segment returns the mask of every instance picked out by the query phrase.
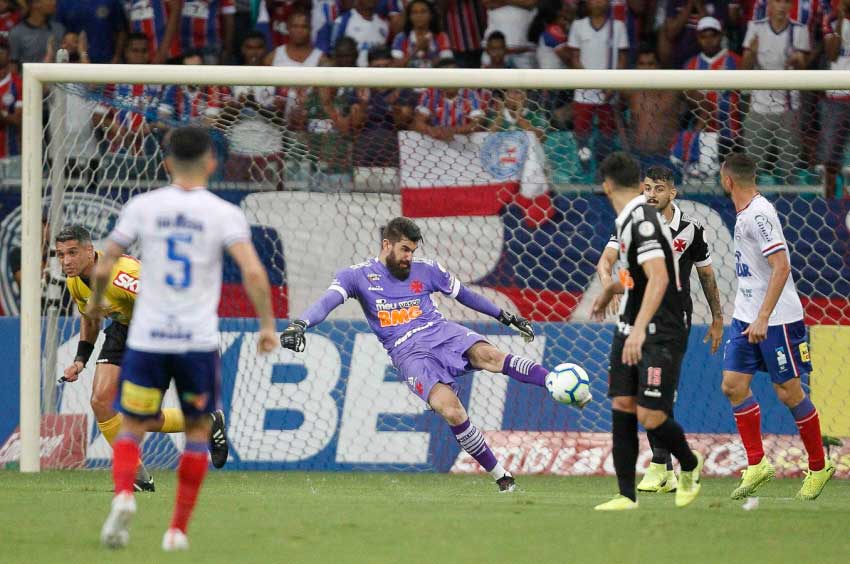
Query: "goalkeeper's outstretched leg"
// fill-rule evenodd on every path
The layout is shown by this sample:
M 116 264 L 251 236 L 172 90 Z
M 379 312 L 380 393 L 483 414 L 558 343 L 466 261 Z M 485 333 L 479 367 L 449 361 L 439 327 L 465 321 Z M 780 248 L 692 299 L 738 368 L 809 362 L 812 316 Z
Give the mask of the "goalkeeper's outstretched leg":
M 448 385 L 441 383 L 434 383 L 427 397 L 429 405 L 447 422 L 461 447 L 471 456 L 491 475 L 498 485 L 500 492 L 511 492 L 515 490 L 516 484 L 513 477 L 498 461 L 478 428 L 471 424 L 467 413 L 453 389 Z

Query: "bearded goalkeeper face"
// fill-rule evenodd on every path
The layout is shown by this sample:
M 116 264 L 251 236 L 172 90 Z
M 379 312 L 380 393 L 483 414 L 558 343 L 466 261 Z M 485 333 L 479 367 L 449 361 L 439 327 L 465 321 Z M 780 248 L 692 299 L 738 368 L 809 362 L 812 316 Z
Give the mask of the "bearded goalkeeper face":
M 406 280 L 410 274 L 414 254 L 422 237 L 418 226 L 410 219 L 403 217 L 397 217 L 390 221 L 384 229 L 380 259 L 386 266 L 392 276 L 399 280 Z

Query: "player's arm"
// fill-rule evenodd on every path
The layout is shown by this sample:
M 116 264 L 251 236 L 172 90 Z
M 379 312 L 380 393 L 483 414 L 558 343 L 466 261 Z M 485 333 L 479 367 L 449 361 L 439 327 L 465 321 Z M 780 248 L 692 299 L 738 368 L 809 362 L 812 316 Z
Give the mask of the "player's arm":
M 703 339 L 703 343 L 711 341 L 711 353 L 714 354 L 718 349 L 722 340 L 723 332 L 723 317 L 718 286 L 713 268 L 710 248 L 706 238 L 704 229 L 700 224 L 695 224 L 695 233 L 693 242 L 688 251 L 696 267 L 703 293 L 712 315 L 712 322 L 708 332 Z
M 260 320 L 260 331 L 258 347 L 261 352 L 270 352 L 275 347 L 275 324 L 271 299 L 271 291 L 267 273 L 260 260 L 252 243 L 246 240 L 240 240 L 228 246 L 227 249 L 239 268 L 241 273 L 243 285 L 251 301 Z
M 788 254 L 784 249 L 769 255 L 767 259 L 771 272 L 765 298 L 756 318 L 742 334 L 748 335 L 749 343 L 761 343 L 766 337 L 770 317 L 778 302 L 791 271 Z
M 484 296 L 467 288 L 454 276 L 438 263 L 433 263 L 430 290 L 439 292 L 454 299 L 466 307 L 494 318 L 505 325 L 519 332 L 527 343 L 534 339 L 534 332 L 530 322 L 526 319 L 512 312 L 503 310 Z
M 355 286 L 349 283 L 350 271 L 341 271 L 322 296 L 312 304 L 281 333 L 280 342 L 282 347 L 301 353 L 306 347 L 306 340 L 305 333 L 307 328 L 318 324 L 325 320 L 330 313 L 352 295 Z
M 178 32 L 182 15 L 183 0 L 168 0 L 167 4 L 168 8 L 168 16 L 162 42 L 159 47 L 153 61 L 154 64 L 162 64 L 166 62 L 173 42 Z
M 622 283 L 613 279 L 612 275 L 613 269 L 618 257 L 617 242 L 616 235 L 612 236 L 602 253 L 596 267 L 597 275 L 602 286 L 602 291 L 594 300 L 591 310 L 591 317 L 599 322 L 604 319 L 606 312 L 614 314 L 619 307 L 619 295 L 624 293 L 625 289 Z
M 529 342 L 533 341 L 535 335 L 531 323 L 526 319 L 512 312 L 503 310 L 491 301 L 482 295 L 469 289 L 458 282 L 456 282 L 459 288 L 455 297 L 456 300 L 464 306 L 494 318 L 505 325 L 519 332 L 525 341 Z
M 92 295 L 85 312 L 86 315 L 98 321 L 104 317 L 106 313 L 106 305 L 104 301 L 105 291 L 115 264 L 124 252 L 126 248 L 112 239 L 108 239 L 101 257 L 96 263 L 91 277 L 92 287 Z
M 712 315 L 712 322 L 709 331 L 702 342 L 711 341 L 711 353 L 714 354 L 718 349 L 722 340 L 723 328 L 723 318 L 719 292 L 715 274 L 711 265 L 701 266 L 697 266 L 697 271 L 701 286 Z
M 73 363 L 65 369 L 61 381 L 68 382 L 72 382 L 77 380 L 79 375 L 85 367 L 93 352 L 96 339 L 99 328 L 98 321 L 83 314 L 80 319 L 80 338 Z
M 642 302 L 630 334 L 624 343 L 623 354 L 623 362 L 628 365 L 636 365 L 640 360 L 642 353 L 642 347 L 645 340 L 647 327 L 660 306 L 669 282 L 665 261 L 664 257 L 653 257 L 643 262 L 641 266 L 647 278 L 647 283 Z

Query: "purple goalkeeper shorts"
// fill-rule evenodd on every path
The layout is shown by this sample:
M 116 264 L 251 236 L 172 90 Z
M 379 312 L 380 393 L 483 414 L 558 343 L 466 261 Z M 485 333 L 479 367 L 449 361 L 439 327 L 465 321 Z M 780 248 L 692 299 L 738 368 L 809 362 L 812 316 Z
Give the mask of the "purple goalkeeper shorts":
M 417 337 L 399 352 L 392 355 L 393 363 L 399 374 L 411 391 L 427 403 L 432 388 L 438 383 L 449 385 L 457 394 L 456 378 L 473 369 L 465 354 L 476 342 L 488 342 L 485 337 L 456 323 L 444 322 L 439 325 L 438 329 Z

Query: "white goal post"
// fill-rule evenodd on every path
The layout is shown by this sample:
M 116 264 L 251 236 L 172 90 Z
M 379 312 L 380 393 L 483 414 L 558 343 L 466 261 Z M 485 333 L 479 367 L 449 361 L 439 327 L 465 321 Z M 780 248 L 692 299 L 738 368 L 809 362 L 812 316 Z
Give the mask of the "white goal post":
M 790 89 L 807 90 L 850 89 L 850 71 L 769 71 L 523 70 L 307 68 L 129 65 L 91 65 L 28 63 L 23 67 L 22 228 L 22 254 L 20 381 L 20 471 L 37 473 L 40 469 L 41 374 L 42 312 L 40 303 L 41 295 L 42 198 L 45 164 L 43 160 L 43 100 L 45 88 L 58 83 L 76 83 L 97 84 L 120 83 L 235 85 L 306 87 L 329 86 L 414 88 L 431 87 L 454 88 L 469 87 L 537 89 L 561 89 L 594 88 L 610 90 L 717 90 Z

